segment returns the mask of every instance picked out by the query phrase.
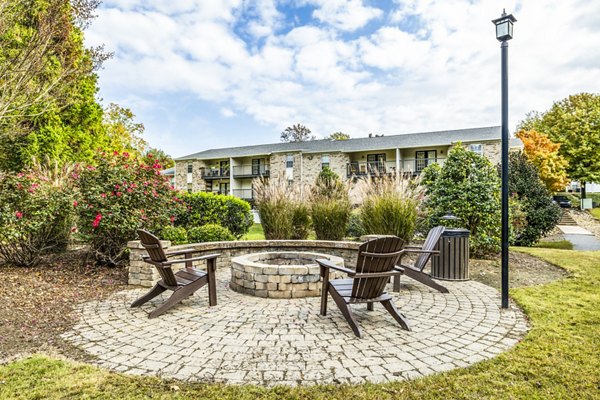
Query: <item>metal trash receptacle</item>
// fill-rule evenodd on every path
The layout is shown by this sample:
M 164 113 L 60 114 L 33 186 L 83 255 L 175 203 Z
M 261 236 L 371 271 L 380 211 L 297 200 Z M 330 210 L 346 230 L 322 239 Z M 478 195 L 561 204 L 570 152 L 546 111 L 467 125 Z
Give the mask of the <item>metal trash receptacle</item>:
M 440 252 L 439 256 L 432 257 L 431 276 L 436 279 L 459 281 L 469 280 L 469 237 L 470 233 L 467 229 L 451 228 L 446 228 L 438 242 L 437 248 Z

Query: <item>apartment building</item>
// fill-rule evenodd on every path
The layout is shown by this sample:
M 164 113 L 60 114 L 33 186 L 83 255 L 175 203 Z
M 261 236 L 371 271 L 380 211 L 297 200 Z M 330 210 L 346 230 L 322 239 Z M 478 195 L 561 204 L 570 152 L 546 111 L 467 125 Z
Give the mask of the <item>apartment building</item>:
M 249 201 L 253 200 L 252 179 L 262 176 L 267 177 L 284 176 L 288 179 L 304 183 L 313 183 L 323 167 L 328 167 L 341 177 L 364 176 L 375 173 L 393 173 L 400 172 L 418 175 L 424 168 L 433 163 L 443 164 L 451 147 L 460 142 L 470 150 L 486 156 L 495 164 L 500 162 L 501 130 L 499 126 L 490 127 L 384 136 L 377 136 L 337 141 L 327 139 L 302 142 L 280 143 L 213 149 L 206 150 L 175 159 L 174 183 L 177 189 L 193 192 L 200 191 L 229 194 Z M 511 147 L 523 146 L 518 139 L 511 141 Z

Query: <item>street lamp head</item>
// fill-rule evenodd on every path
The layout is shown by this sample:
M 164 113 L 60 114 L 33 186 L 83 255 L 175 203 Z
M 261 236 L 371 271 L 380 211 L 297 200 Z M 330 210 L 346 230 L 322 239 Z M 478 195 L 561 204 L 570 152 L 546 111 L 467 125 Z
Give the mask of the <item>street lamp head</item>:
M 506 41 L 512 39 L 513 35 L 513 23 L 516 22 L 516 18 L 511 14 L 507 15 L 504 9 L 503 13 L 500 18 L 491 21 L 496 25 L 496 36 L 497 40 L 502 41 Z

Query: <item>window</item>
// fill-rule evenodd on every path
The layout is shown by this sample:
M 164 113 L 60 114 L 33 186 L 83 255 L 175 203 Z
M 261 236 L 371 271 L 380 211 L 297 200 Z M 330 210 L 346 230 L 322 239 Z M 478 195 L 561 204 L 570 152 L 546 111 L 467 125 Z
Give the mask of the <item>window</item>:
M 286 168 L 293 168 L 294 164 L 294 155 L 292 154 L 288 154 L 286 157 Z
M 386 153 L 382 153 L 380 154 L 367 154 L 367 166 L 370 174 L 385 173 Z
M 192 162 L 188 162 L 187 168 L 187 172 L 190 173 L 194 172 L 193 171 L 193 164 Z
M 322 169 L 329 168 L 330 166 L 330 156 L 327 154 L 323 154 L 321 160 Z
M 433 150 L 431 151 L 416 151 L 415 168 L 415 172 L 419 173 L 425 168 L 429 165 L 437 162 L 437 151 Z
M 470 144 L 469 146 L 469 150 L 473 152 L 482 156 L 483 156 L 483 145 L 481 144 Z

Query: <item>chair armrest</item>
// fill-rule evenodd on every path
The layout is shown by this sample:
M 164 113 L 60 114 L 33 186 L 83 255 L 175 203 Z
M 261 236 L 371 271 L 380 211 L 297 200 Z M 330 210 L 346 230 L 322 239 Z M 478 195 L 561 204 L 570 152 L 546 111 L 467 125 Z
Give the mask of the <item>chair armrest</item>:
M 405 246 L 404 249 L 422 249 L 422 246 Z
M 329 260 L 325 259 L 316 259 L 315 261 L 322 267 L 333 269 L 343 272 L 344 272 L 352 276 L 356 273 L 356 271 L 343 267 L 336 265 Z
M 394 270 L 404 273 L 404 266 L 395 265 L 394 268 Z
M 192 262 L 196 261 L 212 259 L 216 258 L 220 256 L 220 254 L 211 254 L 197 257 L 180 259 L 161 262 L 152 261 L 148 256 L 143 257 L 143 261 L 147 262 L 151 264 L 160 266 L 164 267 L 168 267 L 174 264 L 181 263 Z
M 186 249 L 184 250 L 180 250 L 172 252 L 165 253 L 166 257 L 193 253 L 198 252 L 199 252 L 198 250 L 194 249 Z
M 361 273 L 358 273 L 352 276 L 356 279 L 364 278 L 368 278 L 385 277 L 399 276 L 404 274 L 404 271 L 402 271 L 394 269 L 394 270 L 386 272 Z
M 438 254 L 441 253 L 437 250 L 419 250 L 405 249 L 404 251 L 407 253 L 425 253 L 434 254 Z

